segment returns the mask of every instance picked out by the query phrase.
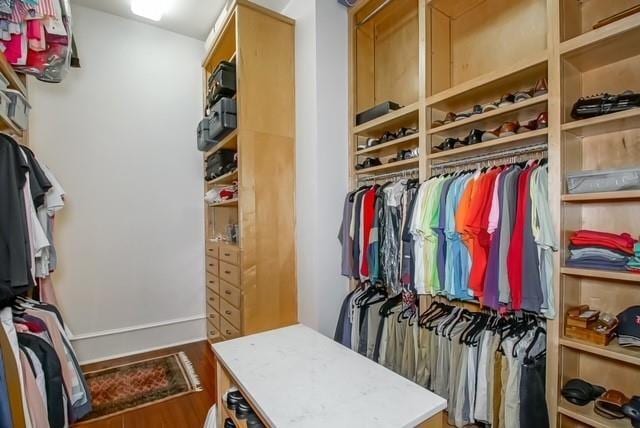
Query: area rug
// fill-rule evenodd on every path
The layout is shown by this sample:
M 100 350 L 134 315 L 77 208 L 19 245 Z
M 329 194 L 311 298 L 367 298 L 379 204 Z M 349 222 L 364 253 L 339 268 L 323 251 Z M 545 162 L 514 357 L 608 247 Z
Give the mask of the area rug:
M 199 379 L 191 363 L 184 352 L 174 354 L 92 372 L 84 373 L 92 396 L 93 411 L 79 423 L 113 416 L 120 413 L 160 402 L 193 392 L 202 390 Z

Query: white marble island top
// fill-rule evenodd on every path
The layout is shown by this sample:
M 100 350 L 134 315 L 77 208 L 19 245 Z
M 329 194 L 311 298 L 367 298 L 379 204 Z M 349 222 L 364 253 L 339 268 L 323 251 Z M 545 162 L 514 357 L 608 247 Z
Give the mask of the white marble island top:
M 219 360 L 227 369 L 242 389 L 250 395 L 250 401 L 258 407 L 257 411 L 266 418 L 266 423 L 279 428 L 315 428 L 364 427 L 399 428 L 416 426 L 446 409 L 446 400 L 303 325 L 296 325 L 285 328 L 215 344 L 213 348 Z

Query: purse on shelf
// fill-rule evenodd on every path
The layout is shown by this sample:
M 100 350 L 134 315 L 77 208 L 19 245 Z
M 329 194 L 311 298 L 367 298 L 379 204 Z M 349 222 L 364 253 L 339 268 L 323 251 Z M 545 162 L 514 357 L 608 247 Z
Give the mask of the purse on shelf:
M 640 94 L 633 93 L 632 91 L 626 91 L 618 95 L 612 95 L 607 93 L 591 97 L 581 98 L 575 103 L 571 112 L 571 117 L 577 120 L 628 110 L 632 108 L 640 107 Z

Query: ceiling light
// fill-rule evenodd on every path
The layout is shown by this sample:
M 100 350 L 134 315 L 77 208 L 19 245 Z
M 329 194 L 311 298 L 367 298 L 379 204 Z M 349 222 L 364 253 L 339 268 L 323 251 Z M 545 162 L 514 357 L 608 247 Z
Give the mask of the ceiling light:
M 142 17 L 155 21 L 160 21 L 162 17 L 167 10 L 167 0 L 131 0 L 131 11 L 135 14 Z

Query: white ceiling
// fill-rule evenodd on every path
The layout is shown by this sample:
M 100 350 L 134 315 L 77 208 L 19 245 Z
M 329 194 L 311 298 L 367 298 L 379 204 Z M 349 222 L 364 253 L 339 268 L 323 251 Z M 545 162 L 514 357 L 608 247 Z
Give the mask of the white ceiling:
M 77 4 L 126 18 L 150 24 L 171 31 L 201 40 L 205 40 L 223 6 L 227 0 L 171 0 L 172 7 L 159 22 L 154 22 L 135 15 L 130 11 L 130 0 L 72 0 L 72 4 Z M 252 0 L 256 3 L 280 12 L 289 2 L 289 0 Z

